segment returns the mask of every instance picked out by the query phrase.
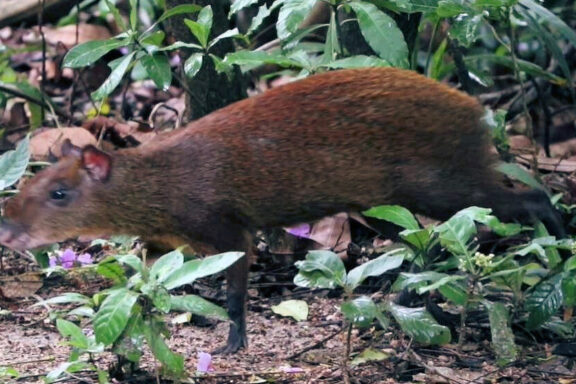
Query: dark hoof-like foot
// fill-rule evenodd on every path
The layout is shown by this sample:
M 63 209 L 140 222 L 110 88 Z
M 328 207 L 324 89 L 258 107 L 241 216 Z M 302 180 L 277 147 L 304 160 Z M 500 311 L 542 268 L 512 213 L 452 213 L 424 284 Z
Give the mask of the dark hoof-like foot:
M 218 348 L 213 351 L 212 354 L 221 354 L 225 355 L 234 354 L 240 350 L 246 347 L 245 343 L 239 342 L 235 343 L 231 343 L 230 340 L 226 345 Z

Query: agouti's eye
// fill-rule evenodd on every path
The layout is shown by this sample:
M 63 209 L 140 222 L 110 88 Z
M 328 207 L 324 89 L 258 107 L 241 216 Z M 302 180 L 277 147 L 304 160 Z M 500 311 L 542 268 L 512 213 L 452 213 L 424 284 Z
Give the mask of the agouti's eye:
M 69 204 L 71 200 L 70 191 L 64 188 L 60 187 L 60 188 L 55 189 L 50 192 L 50 201 L 54 204 L 58 206 L 65 206 Z

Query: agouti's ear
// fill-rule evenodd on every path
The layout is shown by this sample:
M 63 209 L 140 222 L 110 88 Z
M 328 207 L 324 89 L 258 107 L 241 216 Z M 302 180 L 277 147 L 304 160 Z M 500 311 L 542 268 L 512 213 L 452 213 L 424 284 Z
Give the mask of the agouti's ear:
M 61 148 L 61 152 L 62 156 L 66 157 L 69 156 L 74 156 L 80 158 L 82 153 L 82 149 L 81 148 L 74 145 L 72 143 L 69 138 L 66 138 L 62 144 Z
M 82 163 L 84 167 L 88 172 L 93 179 L 103 182 L 107 181 L 109 178 L 112 164 L 112 160 L 111 156 L 104 152 L 91 145 L 87 145 L 82 151 Z

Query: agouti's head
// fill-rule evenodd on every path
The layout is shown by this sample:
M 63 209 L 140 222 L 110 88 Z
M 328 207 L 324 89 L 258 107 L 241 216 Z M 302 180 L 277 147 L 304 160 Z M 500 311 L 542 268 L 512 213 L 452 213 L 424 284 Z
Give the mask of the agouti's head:
M 91 211 L 91 195 L 95 194 L 94 187 L 98 183 L 104 183 L 109 179 L 112 162 L 111 157 L 93 146 L 88 146 L 82 149 L 74 146 L 67 140 L 62 147 L 62 158 L 55 164 L 40 172 L 25 184 L 21 192 L 6 203 L 4 210 L 4 220 L 0 226 L 0 243 L 10 248 L 18 250 L 29 249 L 83 235 L 89 235 L 94 228 L 89 221 L 91 216 L 86 214 Z

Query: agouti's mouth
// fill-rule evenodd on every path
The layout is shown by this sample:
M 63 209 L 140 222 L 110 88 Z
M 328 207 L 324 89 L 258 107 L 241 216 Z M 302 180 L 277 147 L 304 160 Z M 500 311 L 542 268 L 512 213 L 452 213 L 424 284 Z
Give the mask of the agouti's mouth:
M 18 251 L 22 251 L 40 247 L 51 243 L 42 239 L 32 238 L 26 230 L 19 225 L 8 221 L 6 221 L 0 224 L 0 244 L 11 249 Z

